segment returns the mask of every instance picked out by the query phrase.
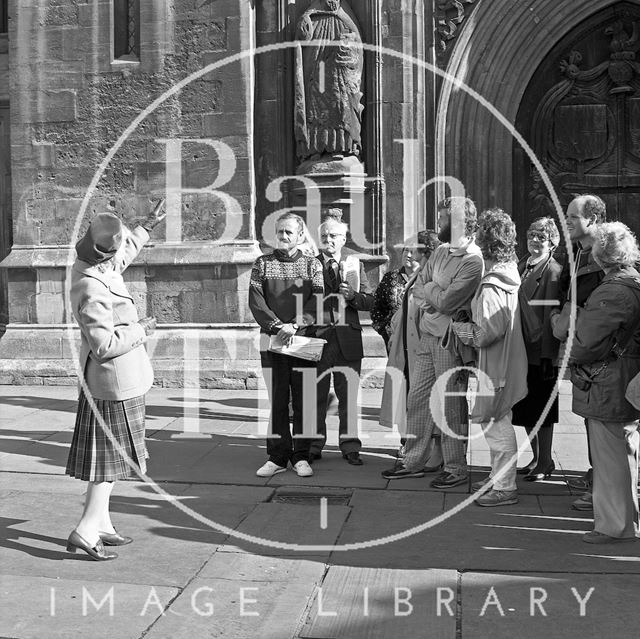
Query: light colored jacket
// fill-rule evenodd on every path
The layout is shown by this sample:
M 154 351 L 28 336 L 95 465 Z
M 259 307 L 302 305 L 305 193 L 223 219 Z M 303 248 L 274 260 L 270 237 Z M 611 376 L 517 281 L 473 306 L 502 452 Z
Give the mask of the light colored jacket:
M 419 277 L 418 285 L 422 285 L 423 290 L 417 294 L 423 297 L 423 310 L 420 327 L 421 335 L 429 334 L 435 337 L 443 337 L 455 312 L 462 309 L 468 310 L 470 302 L 479 285 L 483 271 L 483 261 L 480 249 L 472 239 L 460 247 L 452 247 L 448 244 L 442 244 L 434 251 Z
M 483 277 L 478 290 L 471 303 L 472 323 L 452 322 L 452 328 L 464 344 L 478 348 L 478 369 L 490 379 L 494 389 L 493 393 L 488 393 L 481 376 L 479 380 L 479 389 L 471 416 L 475 422 L 488 423 L 492 418 L 498 420 L 505 416 L 515 404 L 527 395 L 527 355 L 522 333 L 518 299 L 518 289 L 520 285 L 520 278 L 515 261 L 494 265 Z
M 77 258 L 72 270 L 71 295 L 72 310 L 81 331 L 80 365 L 90 392 L 97 399 L 121 401 L 143 395 L 148 391 L 153 382 L 153 371 L 144 345 L 146 338 L 144 328 L 138 323 L 138 316 L 134 301 L 127 289 L 122 276 L 123 272 L 138 254 L 149 237 L 147 231 L 138 226 L 134 231 L 130 232 L 115 257 L 115 269 L 103 271 L 99 265 L 91 266 Z

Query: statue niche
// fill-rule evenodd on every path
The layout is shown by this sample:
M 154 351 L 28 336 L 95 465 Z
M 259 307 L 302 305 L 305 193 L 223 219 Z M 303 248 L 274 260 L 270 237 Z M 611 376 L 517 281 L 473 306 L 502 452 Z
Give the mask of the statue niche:
M 349 5 L 341 0 L 315 0 L 297 23 L 296 40 L 300 42 L 312 42 L 306 46 L 299 44 L 296 48 L 294 122 L 297 158 L 307 167 L 320 163 L 339 164 L 343 159 L 351 156 L 352 161 L 360 157 L 362 150 L 361 126 L 363 106 L 361 102 L 362 95 L 363 53 L 362 41 L 356 17 Z

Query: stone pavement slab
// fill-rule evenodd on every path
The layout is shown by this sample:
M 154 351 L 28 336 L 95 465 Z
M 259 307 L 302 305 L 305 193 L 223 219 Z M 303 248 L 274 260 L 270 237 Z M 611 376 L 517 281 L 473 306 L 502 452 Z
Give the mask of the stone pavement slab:
M 473 503 L 439 523 L 416 533 L 412 529 L 419 526 L 427 527 L 437 518 L 466 499 L 468 495 L 406 492 L 386 492 L 357 490 L 349 503 L 353 510 L 338 540 L 340 544 L 353 544 L 395 535 L 403 537 L 391 543 L 345 552 L 335 551 L 331 556 L 332 564 L 402 569 L 421 568 L 449 568 L 461 570 L 519 569 L 529 571 L 562 571 L 591 572 L 595 565 L 602 566 L 604 571 L 614 569 L 618 572 L 640 572 L 640 566 L 635 560 L 640 554 L 640 542 L 636 544 L 597 547 L 597 553 L 604 558 L 596 560 L 584 554 L 593 552 L 593 548 L 580 540 L 581 535 L 592 528 L 592 519 L 587 514 L 569 510 L 570 498 L 522 496 L 519 504 L 503 508 L 482 508 Z M 628 561 L 615 560 L 615 569 L 611 557 L 629 557 Z
M 64 494 L 63 499 L 51 499 L 53 494 L 12 490 L 3 495 L 2 540 L 0 559 L 4 572 L 11 574 L 52 577 L 77 578 L 79 574 L 93 581 L 125 581 L 152 585 L 183 586 L 200 568 L 227 536 L 188 516 L 151 490 L 149 486 L 135 482 L 118 482 L 112 497 L 112 517 L 117 529 L 134 537 L 134 543 L 118 549 L 119 559 L 111 562 L 94 562 L 82 551 L 72 555 L 65 551 L 66 538 L 81 514 L 83 498 L 81 494 Z M 170 485 L 167 490 L 202 515 L 232 529 L 252 511 L 257 500 L 268 498 L 272 491 L 255 487 L 218 487 L 214 490 L 200 486 Z M 69 478 L 68 482 L 82 484 Z
M 14 472 L 29 473 L 64 474 L 72 436 L 72 430 L 62 431 L 37 431 L 31 434 L 30 441 L 26 440 L 21 436 L 16 437 L 12 434 L 7 439 L 0 439 L 0 457 L 0 470 L 10 470 Z
M 547 639 L 601 639 L 605 637 L 631 638 L 637 636 L 640 625 L 640 575 L 608 575 L 553 573 L 510 574 L 469 572 L 462 575 L 461 598 L 462 615 L 461 632 L 463 639 L 510 639 L 514 637 L 543 637 Z
M 391 458 L 384 454 L 362 452 L 361 457 L 363 461 L 363 466 L 351 466 L 342 457 L 342 452 L 332 447 L 323 451 L 321 460 L 313 461 L 314 476 L 306 478 L 300 478 L 290 469 L 286 472 L 273 476 L 269 481 L 269 485 L 276 486 L 289 485 L 339 487 L 364 488 L 384 488 L 388 482 L 381 475 L 382 470 L 389 467 Z
M 3 506 L 0 557 L 4 578 L 32 583 L 46 606 L 49 580 L 62 584 L 57 605 L 69 632 L 53 636 L 73 636 L 76 628 L 83 629 L 82 593 L 74 595 L 75 584 L 86 584 L 94 598 L 114 586 L 116 611 L 122 584 L 128 585 L 132 606 L 120 610 L 129 625 L 120 636 L 109 623 L 106 605 L 95 615 L 105 615 L 113 637 L 269 637 L 289 639 L 311 630 L 309 637 L 427 636 L 540 638 L 537 623 L 512 623 L 510 608 L 527 611 L 528 583 L 560 584 L 558 591 L 549 589 L 549 620 L 556 597 L 569 612 L 573 609 L 563 581 L 577 580 L 579 592 L 590 583 L 613 594 L 601 603 L 622 619 L 640 572 L 640 546 L 587 546 L 579 535 L 593 526 L 589 514 L 569 510 L 572 497 L 562 478 L 580 473 L 586 467 L 586 439 L 581 421 L 567 417 L 557 428 L 553 454 L 558 468 L 550 480 L 531 484 L 520 481 L 521 503 L 514 507 L 483 509 L 474 504 L 425 531 L 389 543 L 358 550 L 297 553 L 242 541 L 222 527 L 285 542 L 315 544 L 353 544 L 394 534 L 438 517 L 468 497 L 466 486 L 442 492 L 429 488 L 431 478 L 385 481 L 379 472 L 393 465 L 398 441 L 377 423 L 380 390 L 362 392 L 363 467 L 351 467 L 340 458 L 335 415 L 329 419 L 328 444 L 312 478 L 300 478 L 290 470 L 266 480 L 254 474 L 266 457 L 258 393 L 246 391 L 201 391 L 199 403 L 179 389 L 154 389 L 147 395 L 149 475 L 181 505 L 197 513 L 194 518 L 159 496 L 150 485 L 137 480 L 117 482 L 112 499 L 113 520 L 120 532 L 134 536 L 134 543 L 120 549 L 117 562 L 93 562 L 84 554 L 69 555 L 64 548 L 66 537 L 81 513 L 85 483 L 63 476 L 75 413 L 76 388 L 0 387 L 0 496 Z M 505 617 L 492 627 L 475 625 L 494 575 L 505 585 Z M 0 625 L 0 637 L 38 636 L 48 613 L 28 607 L 25 601 L 9 633 Z M 438 619 L 434 591 L 436 574 L 445 574 L 459 603 L 467 592 L 467 606 L 454 607 L 455 619 L 442 608 Z M 394 613 L 394 587 L 412 589 L 413 614 L 403 617 Z M 486 442 L 480 438 L 472 443 L 471 458 L 477 478 L 487 454 Z M 182 437 L 196 411 L 202 431 L 200 439 Z M 573 617 L 557 636 L 592 636 L 581 628 L 573 635 Z M 138 603 L 154 588 L 158 591 L 141 618 Z M 369 584 L 369 617 L 362 614 L 364 583 Z M 479 575 L 465 592 L 459 576 Z M 322 528 L 321 496 L 327 497 L 326 529 Z M 260 617 L 241 616 L 242 597 L 247 612 L 259 611 Z M 568 395 L 561 396 L 562 416 L 568 410 Z M 319 615 L 320 596 L 324 612 L 337 611 L 337 616 Z M 497 608 L 493 604 L 479 622 L 484 623 Z M 530 461 L 526 445 L 519 463 Z M 23 592 L 22 582 L 8 588 Z M 525 430 L 517 429 L 520 442 Z
M 221 435 L 203 439 L 176 439 L 163 430 L 147 440 L 150 457 L 148 464 L 148 472 L 156 481 L 191 482 L 218 484 L 238 484 L 264 486 L 270 479 L 256 476 L 256 471 L 267 460 L 264 440 L 248 440 L 244 438 Z
M 308 505 L 303 505 L 275 502 L 258 504 L 248 517 L 238 526 L 238 531 L 258 539 L 257 544 L 249 540 L 234 538 L 229 540 L 232 545 L 219 547 L 221 552 L 234 552 L 240 551 L 257 553 L 270 556 L 327 558 L 332 550 L 317 548 L 319 546 L 331 546 L 335 544 L 346 520 L 350 513 L 350 507 L 336 505 L 327 508 L 327 516 L 323 523 L 320 500 L 312 499 Z M 278 546 L 278 544 L 289 544 L 291 548 Z
M 27 492 L 36 492 L 47 493 L 57 495 L 65 494 L 74 495 L 84 495 L 87 488 L 85 482 L 75 481 L 65 475 L 60 474 L 56 475 L 50 474 L 31 474 L 15 472 L 4 472 L 0 471 L 0 490 L 9 492 L 16 491 L 23 493 Z M 26 495 L 24 499 L 29 499 Z
M 2 614 L 0 618 L 0 636 L 24 639 L 132 639 L 138 639 L 179 593 L 177 588 L 141 586 L 125 582 L 97 583 L 87 579 L 71 579 L 10 575 L 5 574 L 0 577 L 0 591 L 2 599 Z
M 144 639 L 186 639 L 214 637 L 218 639 L 285 639 L 296 635 L 317 583 L 325 572 L 324 564 L 320 563 L 296 561 L 299 570 L 291 572 L 287 580 L 266 579 L 262 581 L 254 578 L 247 579 L 240 575 L 226 576 L 215 578 L 197 576 L 172 604 L 167 614 L 156 622 L 146 635 Z
M 339 639 L 386 639 L 390 637 L 419 637 L 426 636 L 430 638 L 454 639 L 456 626 L 455 613 L 455 595 L 457 587 L 457 572 L 448 570 L 391 570 L 376 568 L 354 568 L 332 565 L 316 594 L 303 629 L 299 636 L 306 639 L 324 639 L 328 637 Z

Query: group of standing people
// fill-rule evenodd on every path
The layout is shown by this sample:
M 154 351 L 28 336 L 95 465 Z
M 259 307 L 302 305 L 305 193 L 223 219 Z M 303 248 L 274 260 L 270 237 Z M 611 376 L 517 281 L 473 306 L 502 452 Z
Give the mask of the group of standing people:
M 553 426 L 558 420 L 557 376 L 559 363 L 568 348 L 573 394 L 573 411 L 586 419 L 590 468 L 576 485 L 586 490 L 571 506 L 578 510 L 594 510 L 594 529 L 582 538 L 587 543 L 615 543 L 638 538 L 638 410 L 624 397 L 628 384 L 640 370 L 640 278 L 634 267 L 640 256 L 635 237 L 622 222 L 605 223 L 605 203 L 595 195 L 579 195 L 569 204 L 566 215 L 574 263 L 561 265 L 553 256 L 561 238 L 552 218 L 534 219 L 527 231 L 527 256 L 515 262 L 516 228 L 510 217 L 500 209 L 485 210 L 478 219 L 472 200 L 452 197 L 439 204 L 440 238 L 443 242 L 403 292 L 419 299 L 419 345 L 413 358 L 398 357 L 398 344 L 406 345 L 408 335 L 415 335 L 416 317 L 400 305 L 388 325 L 396 327 L 388 341 L 390 374 L 402 369 L 405 379 L 406 409 L 390 389 L 399 376 L 387 374 L 380 421 L 386 425 L 406 425 L 406 436 L 395 466 L 381 473 L 388 479 L 420 477 L 437 472 L 430 486 L 442 490 L 467 483 L 466 442 L 468 431 L 466 396 L 469 370 L 475 369 L 476 396 L 469 418 L 481 425 L 490 450 L 491 471 L 488 477 L 471 485 L 479 506 L 500 506 L 518 503 L 516 475 L 521 472 L 527 482 L 547 479 L 556 468 L 552 457 Z M 534 456 L 523 468 L 516 470 L 517 449 L 514 425 L 525 426 Z M 451 218 L 464 219 L 464 233 L 455 241 L 450 236 Z M 571 330 L 571 315 L 575 310 L 575 327 Z
M 447 198 L 438 205 L 438 231 L 424 231 L 404 246 L 400 270 L 387 272 L 373 296 L 361 264 L 359 291 L 340 278 L 347 227 L 337 219 L 325 221 L 320 229 L 320 250 L 315 257 L 300 250 L 307 232 L 303 220 L 288 213 L 277 222 L 278 248 L 271 254 L 257 259 L 252 276 L 249 304 L 266 338 L 274 334 L 287 341 L 295 335 L 322 336 L 327 340 L 320 362 L 300 364 L 301 360 L 263 348 L 263 365 L 272 385 L 272 430 L 279 437 L 268 439 L 269 460 L 257 472 L 264 477 L 285 471 L 289 462 L 301 477 L 313 474 L 310 464 L 319 459 L 326 437 L 326 406 L 331 372 L 339 402 L 341 451 L 349 463 L 360 464 L 360 441 L 353 429 L 355 394 L 351 394 L 348 369 L 359 375 L 363 353 L 358 311 L 370 311 L 374 328 L 383 337 L 389 356 L 380 420 L 383 425 L 398 427 L 403 437 L 395 466 L 381 473 L 386 479 L 417 478 L 433 472 L 432 488 L 447 489 L 469 482 L 467 451 L 469 418 L 481 426 L 490 450 L 490 475 L 472 485 L 478 506 L 507 506 L 518 502 L 516 475 L 533 482 L 549 478 L 556 468 L 552 456 L 553 429 L 558 420 L 557 380 L 559 363 L 568 348 L 574 395 L 573 410 L 586 419 L 591 469 L 585 475 L 585 492 L 572 506 L 580 510 L 594 509 L 595 528 L 583 538 L 588 543 L 610 543 L 635 539 L 638 534 L 637 474 L 639 411 L 623 397 L 628 383 L 640 369 L 640 277 L 633 267 L 639 255 L 634 235 L 621 223 L 604 223 L 605 205 L 596 195 L 575 197 L 567 209 L 567 225 L 573 246 L 574 270 L 554 258 L 561 237 L 553 218 L 534 219 L 526 233 L 528 254 L 518 262 L 516 224 L 501 208 L 488 209 L 479 216 L 472 200 L 462 197 Z M 316 412 L 318 440 L 304 434 L 302 369 L 315 365 L 319 376 Z M 531 442 L 532 460 L 518 471 L 515 425 L 524 426 Z M 474 372 L 476 391 L 471 412 L 467 403 L 470 372 Z M 286 299 L 296 294 L 305 301 L 303 315 Z M 293 439 L 289 425 L 289 398 L 293 404 Z M 289 274 L 283 266 L 288 260 L 298 264 Z M 575 330 L 570 334 L 571 312 L 576 309 Z M 453 238 L 454 219 L 463 230 Z M 337 298 L 347 308 L 338 313 Z M 278 299 L 290 306 L 281 309 Z
M 261 360 L 271 404 L 270 432 L 267 441 L 268 460 L 257 471 L 257 476 L 268 477 L 285 471 L 290 463 L 296 473 L 304 477 L 313 475 L 312 463 L 322 458 L 322 451 L 326 441 L 326 415 L 332 376 L 338 403 L 340 447 L 345 462 L 357 466 L 363 464 L 360 454 L 361 442 L 357 435 L 357 388 L 363 356 L 362 331 L 358 311 L 371 311 L 373 296 L 364 268 L 351 249 L 345 248 L 348 226 L 342 221 L 340 209 L 331 209 L 319 229 L 320 251 L 314 256 L 313 244 L 303 219 L 292 213 L 283 214 L 276 223 L 277 246 L 273 252 L 259 257 L 252 268 L 249 295 L 249 306 L 261 330 Z M 325 343 L 319 361 L 307 360 L 271 349 L 273 336 L 287 346 L 296 336 L 322 339 Z M 304 368 L 315 368 L 317 383 L 314 400 L 315 420 L 310 420 L 309 405 L 305 403 Z M 354 277 L 347 278 L 345 266 L 349 261 Z M 308 423 L 313 421 L 311 434 L 303 426 L 305 415 Z M 290 400 L 292 409 L 291 426 L 289 410 Z
M 289 463 L 302 478 L 313 475 L 312 463 L 322 458 L 331 375 L 339 403 L 340 449 L 347 464 L 362 465 L 357 427 L 357 391 L 363 355 L 361 311 L 371 311 L 374 328 L 382 335 L 390 355 L 381 411 L 381 423 L 398 427 L 404 436 L 395 466 L 381 473 L 387 480 L 435 474 L 430 486 L 444 490 L 470 481 L 466 457 L 469 418 L 481 424 L 491 453 L 490 476 L 473 484 L 479 506 L 500 506 L 518 503 L 516 472 L 529 481 L 545 480 L 555 469 L 552 452 L 553 425 L 558 421 L 557 370 L 565 348 L 569 352 L 574 412 L 586 420 L 590 466 L 583 479 L 585 492 L 572 507 L 594 512 L 594 529 L 582 538 L 587 543 L 619 543 L 639 538 L 638 491 L 639 410 L 626 398 L 627 386 L 640 372 L 640 275 L 635 268 L 640 253 L 634 234 L 621 222 L 605 222 L 605 204 L 595 195 L 578 196 L 566 211 L 574 264 L 561 266 L 554 258 L 560 235 L 552 218 L 535 219 L 527 230 L 528 256 L 516 262 L 516 226 L 508 214 L 497 208 L 479 214 L 469 198 L 446 198 L 438 207 L 438 231 L 424 231 L 404 247 L 402 268 L 387 274 L 374 294 L 358 257 L 345 246 L 348 230 L 338 211 L 331 211 L 319 229 L 319 252 L 301 217 L 289 212 L 276 221 L 277 249 L 257 259 L 251 273 L 249 305 L 261 330 L 261 358 L 271 402 L 271 432 L 267 440 L 268 461 L 256 471 L 264 478 L 286 471 Z M 116 531 L 110 518 L 109 501 L 114 482 L 135 472 L 145 472 L 147 454 L 144 438 L 144 396 L 154 380 L 144 343 L 156 326 L 152 316 L 140 319 L 122 275 L 164 216 L 162 202 L 131 232 L 113 212 L 96 215 L 76 247 L 77 259 L 72 269 L 71 301 L 81 336 L 80 366 L 84 375 L 66 473 L 89 483 L 83 513 L 67 542 L 68 551 L 82 550 L 98 561 L 118 557 L 109 547 L 133 542 Z M 319 361 L 297 358 L 271 347 L 273 337 L 288 346 L 297 335 L 325 341 Z M 533 458 L 520 472 L 516 470 L 517 449 L 514 424 L 525 426 L 531 442 Z M 470 413 L 466 400 L 470 370 L 475 372 L 477 393 Z M 311 378 L 315 411 L 304 403 Z M 461 221 L 462 232 L 452 237 L 453 220 Z

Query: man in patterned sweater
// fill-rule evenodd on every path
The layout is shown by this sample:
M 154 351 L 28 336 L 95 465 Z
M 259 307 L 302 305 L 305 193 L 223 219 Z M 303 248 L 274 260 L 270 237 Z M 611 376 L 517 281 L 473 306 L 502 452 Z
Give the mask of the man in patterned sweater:
M 261 330 L 260 343 L 261 361 L 271 402 L 271 431 L 267 441 L 268 461 L 256 471 L 258 476 L 269 477 L 285 471 L 289 462 L 300 477 L 312 476 L 313 472 L 308 462 L 310 438 L 293 438 L 290 430 L 288 404 L 291 396 L 293 408 L 293 434 L 303 434 L 303 368 L 316 368 L 317 363 L 268 350 L 270 336 L 277 335 L 286 345 L 295 334 L 304 335 L 316 321 L 317 296 L 323 297 L 323 269 L 319 261 L 314 257 L 303 254 L 298 247 L 304 240 L 304 220 L 293 213 L 286 213 L 276 221 L 277 247 L 272 254 L 260 256 L 254 264 L 251 275 L 249 294 L 249 307 Z

